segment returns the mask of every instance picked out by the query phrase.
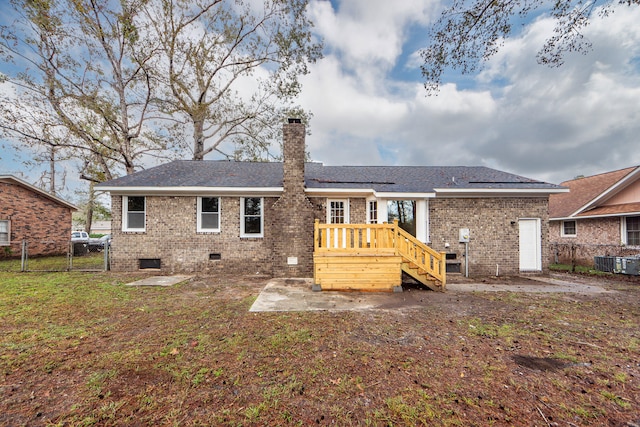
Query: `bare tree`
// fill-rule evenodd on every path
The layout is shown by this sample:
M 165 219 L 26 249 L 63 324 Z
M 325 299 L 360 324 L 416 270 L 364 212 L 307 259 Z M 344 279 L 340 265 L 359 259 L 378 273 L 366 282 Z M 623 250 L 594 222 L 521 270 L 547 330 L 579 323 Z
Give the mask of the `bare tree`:
M 36 184 L 40 187 L 55 195 L 65 187 L 66 170 L 58 166 L 73 157 L 72 151 L 64 148 L 72 138 L 68 130 L 39 110 L 37 106 L 42 106 L 42 100 L 31 103 L 22 98 L 8 97 L 0 101 L 0 135 L 9 138 L 14 144 L 23 147 L 29 147 L 33 154 L 33 158 L 25 160 L 26 167 L 36 167 L 42 164 L 48 164 L 48 170 L 42 172 Z M 62 179 L 57 181 L 58 174 Z M 26 109 L 25 105 L 32 105 Z
M 308 0 L 267 0 L 259 2 L 236 0 L 152 0 L 146 4 L 146 34 L 161 45 L 162 55 L 157 57 L 153 67 L 158 78 L 164 85 L 158 96 L 167 115 L 176 121 L 174 130 L 184 134 L 191 131 L 193 159 L 201 160 L 214 150 L 231 157 L 262 157 L 279 130 L 284 111 L 293 108 L 292 101 L 300 90 L 298 77 L 308 72 L 307 65 L 321 56 L 321 46 L 313 42 L 310 31 L 311 24 L 304 15 Z M 220 145 L 227 140 L 234 146 L 234 155 L 224 153 Z
M 430 30 L 430 44 L 420 52 L 424 62 L 421 68 L 427 92 L 432 94 L 437 92 L 442 81 L 442 75 L 447 68 L 458 69 L 464 74 L 475 72 L 482 63 L 494 55 L 499 49 L 503 40 L 510 35 L 515 23 L 523 20 L 535 12 L 544 11 L 557 21 L 555 29 L 539 52 L 537 58 L 539 63 L 554 67 L 562 66 L 565 54 L 573 51 L 585 53 L 591 49 L 591 43 L 584 36 L 582 31 L 597 14 L 603 16 L 613 12 L 616 5 L 636 6 L 640 4 L 640 0 L 565 0 L 559 1 L 537 0 L 453 0 Z
M 32 145 L 54 145 L 78 158 L 83 167 L 90 163 L 92 167 L 83 171 L 82 177 L 95 182 L 111 179 L 122 172 L 133 173 L 147 155 L 163 155 L 168 145 L 163 135 L 151 127 L 153 82 L 146 68 L 147 63 L 154 54 L 154 48 L 141 39 L 133 22 L 144 1 L 51 0 L 43 3 L 26 0 L 12 0 L 12 21 L 0 27 L 0 54 L 17 72 L 4 76 L 16 90 L 16 94 L 1 98 L 4 131 Z M 52 128 L 64 129 L 68 137 L 53 141 L 36 127 L 44 121 Z M 29 115 L 41 117 L 41 121 L 32 122 Z

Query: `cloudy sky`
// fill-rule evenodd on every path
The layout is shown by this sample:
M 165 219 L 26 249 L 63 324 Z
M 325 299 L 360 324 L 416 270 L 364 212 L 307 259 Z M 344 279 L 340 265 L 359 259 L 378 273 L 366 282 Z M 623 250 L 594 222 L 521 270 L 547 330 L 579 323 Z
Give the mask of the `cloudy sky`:
M 436 19 L 441 9 L 436 0 L 405 0 L 398 2 L 383 0 L 312 1 L 310 12 L 317 34 L 325 40 L 325 57 L 312 67 L 312 73 L 305 78 L 301 104 L 314 114 L 311 126 L 312 135 L 307 139 L 312 159 L 333 165 L 483 165 L 550 182 L 557 183 L 581 175 L 589 175 L 640 164 L 640 8 L 624 8 L 604 19 L 596 19 L 584 33 L 594 46 L 588 55 L 567 55 L 564 67 L 551 69 L 536 63 L 536 54 L 552 31 L 554 23 L 540 16 L 505 43 L 500 53 L 477 74 L 469 76 L 451 74 L 437 97 L 427 97 L 421 79 L 417 50 L 426 44 L 427 26 Z
M 428 97 L 422 85 L 418 50 L 427 44 L 427 27 L 437 18 L 442 6 L 438 0 L 405 0 L 394 2 L 386 0 L 310 0 L 309 13 L 317 35 L 325 41 L 324 58 L 312 66 L 299 101 L 304 108 L 312 112 L 311 136 L 306 140 L 312 159 L 330 165 L 483 165 L 556 184 L 579 175 L 589 175 L 640 164 L 640 7 L 625 7 L 606 18 L 594 20 L 584 33 L 594 46 L 588 55 L 576 54 L 565 56 L 565 66 L 552 69 L 536 64 L 536 54 L 552 31 L 553 23 L 543 16 L 537 17 L 506 42 L 498 55 L 477 74 L 468 76 L 449 74 L 438 96 Z M 10 150 L 0 146 L 0 173 L 19 173 L 25 169 Z

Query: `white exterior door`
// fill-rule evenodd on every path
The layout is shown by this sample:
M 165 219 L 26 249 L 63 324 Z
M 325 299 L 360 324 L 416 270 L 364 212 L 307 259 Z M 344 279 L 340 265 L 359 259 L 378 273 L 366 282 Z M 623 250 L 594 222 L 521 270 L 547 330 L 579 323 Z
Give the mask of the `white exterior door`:
M 519 261 L 520 271 L 541 271 L 542 267 L 541 252 L 541 234 L 540 219 L 535 218 L 533 219 L 519 219 Z
M 329 199 L 327 202 L 327 224 L 349 224 L 349 199 Z M 337 228 L 333 230 L 333 236 L 328 236 L 328 246 L 336 248 L 340 247 L 345 248 L 347 235 L 346 232 L 346 228 L 342 228 L 341 233 L 339 229 Z M 333 244 L 329 244 L 330 240 Z

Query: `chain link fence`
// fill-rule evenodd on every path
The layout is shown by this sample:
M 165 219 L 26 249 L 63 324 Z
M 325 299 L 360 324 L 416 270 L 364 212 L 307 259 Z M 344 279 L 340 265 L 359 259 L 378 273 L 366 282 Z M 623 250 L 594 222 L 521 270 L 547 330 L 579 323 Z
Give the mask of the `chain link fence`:
M 25 240 L 18 242 L 13 242 L 4 249 L 0 248 L 0 271 L 11 272 L 45 272 L 68 271 L 104 271 L 109 270 L 110 262 L 110 247 L 109 242 L 95 242 L 91 243 L 83 242 L 72 242 L 58 243 L 50 241 L 34 241 Z

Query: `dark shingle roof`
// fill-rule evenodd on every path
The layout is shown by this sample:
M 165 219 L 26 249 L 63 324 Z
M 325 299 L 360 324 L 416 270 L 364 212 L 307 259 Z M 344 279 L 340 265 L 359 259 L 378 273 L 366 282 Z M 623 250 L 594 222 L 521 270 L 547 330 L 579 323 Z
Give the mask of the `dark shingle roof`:
M 102 184 L 104 186 L 125 187 L 282 187 L 282 163 L 258 162 L 203 161 L 184 160 L 178 160 L 109 181 Z
M 310 189 L 371 189 L 378 192 L 425 193 L 432 192 L 436 189 L 476 189 L 521 190 L 525 189 L 558 190 L 559 186 L 484 167 L 448 166 L 325 166 L 319 163 L 307 163 L 305 167 L 305 186 Z M 269 188 L 282 187 L 282 163 L 276 162 L 186 161 L 179 160 L 109 181 L 99 186 L 124 189 L 132 187 L 190 187 Z
M 308 188 L 371 188 L 379 192 L 432 192 L 436 189 L 547 189 L 559 188 L 557 186 L 484 167 L 444 166 L 324 166 L 315 170 L 311 167 L 307 172 L 306 184 Z

